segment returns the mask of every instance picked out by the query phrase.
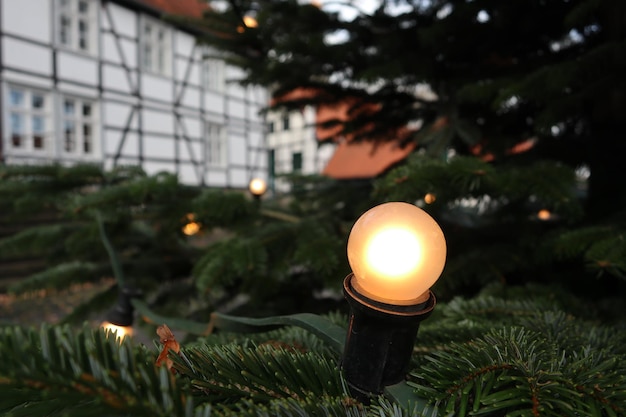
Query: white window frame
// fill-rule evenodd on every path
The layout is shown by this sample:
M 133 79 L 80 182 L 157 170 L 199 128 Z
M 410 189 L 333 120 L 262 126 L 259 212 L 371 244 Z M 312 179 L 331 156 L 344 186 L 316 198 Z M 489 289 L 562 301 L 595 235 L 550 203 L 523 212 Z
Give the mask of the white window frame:
M 6 149 L 12 153 L 27 154 L 49 154 L 54 152 L 52 140 L 53 126 L 53 121 L 51 113 L 51 95 L 46 91 L 15 85 L 8 85 L 6 102 L 7 106 L 7 145 Z M 16 103 L 12 98 L 14 92 L 22 95 L 21 103 Z M 19 119 L 21 127 L 16 130 L 16 123 Z M 42 100 L 40 106 L 38 100 Z
M 151 73 L 167 76 L 171 74 L 172 52 L 172 45 L 171 38 L 172 34 L 171 29 L 157 20 L 142 15 L 140 31 L 140 67 L 144 70 Z
M 61 46 L 73 50 L 91 54 L 97 53 L 97 6 L 99 3 L 92 0 L 55 0 L 56 12 L 56 23 L 55 27 L 56 37 L 56 43 Z M 82 8 L 86 6 L 86 10 Z
M 201 73 L 202 79 L 202 84 L 205 90 L 222 93 L 225 89 L 225 78 L 226 66 L 223 60 L 209 55 L 208 51 L 205 51 L 202 61 Z
M 65 95 L 60 98 L 60 115 L 61 119 L 59 136 L 60 140 L 59 148 L 61 155 L 85 158 L 92 158 L 98 155 L 97 116 L 97 106 L 94 100 L 87 99 L 74 96 Z
M 204 156 L 206 165 L 210 167 L 225 167 L 227 164 L 227 143 L 226 130 L 223 125 L 211 122 L 205 121 L 204 126 L 205 149 Z

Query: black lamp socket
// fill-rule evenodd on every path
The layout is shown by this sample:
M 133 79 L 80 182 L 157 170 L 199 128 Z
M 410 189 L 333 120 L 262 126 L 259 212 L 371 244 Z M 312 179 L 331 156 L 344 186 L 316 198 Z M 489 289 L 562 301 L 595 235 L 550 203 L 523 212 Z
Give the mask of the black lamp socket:
M 119 292 L 116 305 L 106 313 L 105 319 L 110 323 L 118 326 L 125 327 L 132 326 L 134 319 L 134 309 L 132 305 L 132 299 L 142 295 L 139 291 L 129 287 L 124 287 Z
M 427 301 L 412 305 L 395 305 L 380 302 L 359 294 L 351 284 L 353 273 L 344 279 L 344 294 L 351 308 L 349 324 L 342 362 L 342 370 L 352 395 L 363 402 L 368 403 L 371 397 L 381 394 L 386 386 L 393 385 L 405 379 L 420 323 L 430 315 L 436 304 L 435 295 L 429 290 Z

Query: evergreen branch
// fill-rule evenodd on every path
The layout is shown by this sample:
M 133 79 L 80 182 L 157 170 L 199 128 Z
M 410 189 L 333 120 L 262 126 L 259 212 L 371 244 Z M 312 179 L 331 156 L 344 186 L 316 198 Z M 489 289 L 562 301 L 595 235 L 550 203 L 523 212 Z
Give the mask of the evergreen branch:
M 54 327 L 42 326 L 40 331 L 16 327 L 0 329 L 0 387 L 0 410 L 8 416 L 44 415 L 76 417 L 88 415 L 127 416 L 192 417 L 195 409 L 189 407 L 175 380 L 165 368 L 156 368 L 154 364 L 155 355 L 140 347 L 132 346 L 128 338 L 121 342 L 101 329 L 93 330 L 86 328 L 74 335 L 69 327 Z
M 312 352 L 303 353 L 296 350 L 266 344 L 258 346 L 249 343 L 245 345 L 197 346 L 182 349 L 180 357 L 174 355 L 174 368 L 189 379 L 192 386 L 203 397 L 212 402 L 220 402 L 233 397 L 248 398 L 256 402 L 264 403 L 276 399 L 284 398 L 305 399 L 311 395 L 319 397 L 341 397 L 345 395 L 342 379 L 335 361 L 320 356 Z
M 73 229 L 72 225 L 62 223 L 56 224 L 44 225 L 26 229 L 2 239 L 0 239 L 0 259 L 7 259 L 12 257 L 29 255 L 33 256 L 40 255 L 46 255 L 52 252 L 62 244 L 69 231 Z
M 43 289 L 61 289 L 69 287 L 72 284 L 84 282 L 93 282 L 94 278 L 98 278 L 107 270 L 104 266 L 92 263 L 77 261 L 59 264 L 38 273 L 32 275 L 13 284 L 9 288 L 9 292 L 17 294 Z
M 571 415 L 577 412 L 585 414 L 591 410 L 602 410 L 610 414 L 623 412 L 623 405 L 626 398 L 626 379 L 623 375 L 625 369 L 616 356 L 598 355 L 593 349 L 562 347 L 536 333 L 520 328 L 503 328 L 464 344 L 453 344 L 453 351 L 436 353 L 426 358 L 428 363 L 413 372 L 413 376 L 424 382 L 413 384 L 419 395 L 429 398 L 439 411 L 446 412 L 454 411 L 457 416 L 480 414 L 509 415 Z

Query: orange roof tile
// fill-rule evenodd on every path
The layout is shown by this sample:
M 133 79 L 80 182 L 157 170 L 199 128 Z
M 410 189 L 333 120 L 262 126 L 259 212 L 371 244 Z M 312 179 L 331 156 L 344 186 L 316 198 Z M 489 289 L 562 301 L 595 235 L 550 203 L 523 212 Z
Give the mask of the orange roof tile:
M 206 2 L 201 0 L 136 0 L 139 2 L 160 10 L 166 13 L 191 17 L 201 17 L 203 13 L 207 8 L 208 6 Z
M 415 147 L 414 142 L 402 147 L 398 143 L 406 138 L 413 132 L 407 128 L 398 129 L 391 135 L 398 140 L 394 141 L 373 141 L 354 141 L 355 134 L 341 135 L 342 128 L 340 124 L 325 127 L 324 123 L 335 121 L 342 122 L 347 121 L 354 116 L 377 111 L 377 104 L 367 103 L 355 108 L 358 98 L 345 97 L 339 102 L 318 105 L 316 111 L 316 137 L 321 142 L 334 142 L 338 144 L 333 155 L 321 174 L 337 179 L 352 179 L 376 177 L 407 157 Z M 319 89 L 309 88 L 297 88 L 275 99 L 274 104 L 279 101 L 304 100 L 312 98 L 322 93 Z M 368 125 L 363 128 L 368 130 Z
M 395 142 L 376 143 L 370 142 L 352 142 L 344 141 L 338 144 L 334 154 L 329 161 L 321 174 L 337 179 L 349 179 L 370 178 L 378 176 L 390 168 L 395 164 L 405 159 L 413 150 L 415 146 L 411 143 L 405 147 L 401 147 Z

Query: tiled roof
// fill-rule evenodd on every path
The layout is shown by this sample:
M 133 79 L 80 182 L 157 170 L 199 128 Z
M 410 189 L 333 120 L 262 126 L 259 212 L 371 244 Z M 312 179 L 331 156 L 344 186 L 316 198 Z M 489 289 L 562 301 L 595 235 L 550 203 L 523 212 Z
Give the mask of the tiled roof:
M 404 147 L 400 147 L 396 142 L 372 143 L 374 142 L 353 142 L 343 141 L 337 147 L 333 155 L 321 174 L 337 179 L 354 179 L 371 178 L 376 177 L 383 173 L 397 163 L 405 159 L 414 150 L 414 145 L 410 144 Z
M 204 10 L 208 9 L 207 2 L 202 0 L 135 0 L 136 2 L 141 3 L 169 14 L 180 15 L 191 17 L 201 17 Z
M 346 97 L 344 100 L 334 104 L 322 104 L 317 106 L 316 119 L 316 137 L 321 142 L 333 142 L 338 144 L 334 153 L 321 174 L 337 179 L 353 179 L 372 178 L 380 175 L 399 162 L 405 159 L 415 148 L 414 142 L 402 147 L 397 142 L 407 138 L 411 131 L 406 128 L 397 130 L 394 135 L 397 141 L 354 141 L 351 135 L 341 136 L 342 127 L 338 125 L 328 127 L 323 124 L 334 120 L 347 121 L 352 117 L 353 105 L 355 101 Z M 273 104 L 281 100 L 307 100 L 321 93 L 317 90 L 308 88 L 297 88 L 276 99 Z M 375 109 L 374 105 L 365 105 L 357 111 L 366 113 Z

